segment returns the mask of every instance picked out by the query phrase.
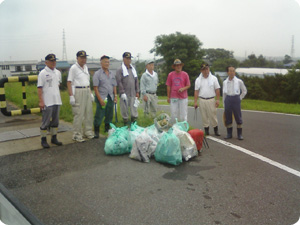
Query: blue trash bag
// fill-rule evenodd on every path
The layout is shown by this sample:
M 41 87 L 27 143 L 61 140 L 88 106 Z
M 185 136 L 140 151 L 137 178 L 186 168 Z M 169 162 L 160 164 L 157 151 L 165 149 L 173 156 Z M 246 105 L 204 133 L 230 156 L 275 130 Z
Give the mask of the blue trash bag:
M 162 163 L 166 163 L 174 165 L 178 165 L 183 162 L 182 161 L 182 157 L 180 145 L 180 141 L 179 140 L 173 132 L 173 128 L 170 128 L 169 131 L 164 133 L 160 139 L 158 143 L 154 154 L 155 158 L 155 160 Z
M 189 129 L 189 125 L 187 121 L 178 122 L 177 118 L 176 117 L 176 122 L 173 126 L 177 127 L 178 128 L 183 131 L 187 132 Z
M 127 126 L 118 128 L 113 124 L 111 122 L 110 126 L 114 129 L 114 132 L 110 134 L 110 135 L 106 141 L 105 144 L 104 150 L 107 155 L 120 155 L 128 153 L 130 153 L 131 148 L 132 148 L 129 130 L 128 130 Z

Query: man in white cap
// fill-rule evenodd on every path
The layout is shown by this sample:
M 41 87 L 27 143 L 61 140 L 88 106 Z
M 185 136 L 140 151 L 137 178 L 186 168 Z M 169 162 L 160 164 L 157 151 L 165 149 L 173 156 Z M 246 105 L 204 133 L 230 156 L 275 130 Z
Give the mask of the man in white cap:
M 187 121 L 188 94 L 187 91 L 190 87 L 190 83 L 189 76 L 186 72 L 182 71 L 182 67 L 185 65 L 179 59 L 175 59 L 174 64 L 173 62 L 172 68 L 175 70 L 168 74 L 168 77 L 166 82 L 167 88 L 168 103 L 170 103 L 171 116 L 171 120 L 174 124 L 176 118 L 180 121 Z
M 150 114 L 150 112 L 152 117 L 155 117 L 157 110 L 157 103 L 158 99 L 156 94 L 158 83 L 158 76 L 156 72 L 154 70 L 154 62 L 153 60 L 150 60 L 146 61 L 146 71 L 142 74 L 140 82 L 141 95 L 142 95 L 144 102 L 144 113 L 146 116 Z
M 121 68 L 118 69 L 116 73 L 117 84 L 120 97 L 120 104 L 121 114 L 123 119 L 124 125 L 128 125 L 129 117 L 129 110 L 130 108 L 131 120 L 132 123 L 136 121 L 138 117 L 138 112 L 137 107 L 134 106 L 135 100 L 139 98 L 139 83 L 137 74 L 135 69 L 131 64 L 131 59 L 132 57 L 130 52 L 124 52 L 123 55 L 123 62 Z
M 50 147 L 48 143 L 46 138 L 47 134 L 47 129 L 50 128 L 50 132 L 52 137 L 50 142 L 59 146 L 63 144 L 57 140 L 57 131 L 59 123 L 59 117 L 60 105 L 62 105 L 61 97 L 60 95 L 59 86 L 62 80 L 61 76 L 61 72 L 56 69 L 56 56 L 53 54 L 48 54 L 45 58 L 46 67 L 39 73 L 38 78 L 38 84 L 37 82 L 39 101 L 39 106 L 42 111 L 42 123 L 40 127 L 41 137 L 41 144 L 43 148 L 48 148 Z
M 93 113 L 92 102 L 94 101 L 94 97 L 92 93 L 90 87 L 90 75 L 86 66 L 87 56 L 86 52 L 82 50 L 77 52 L 77 62 L 70 68 L 67 80 L 68 91 L 70 98 L 70 103 L 72 106 L 73 116 L 74 114 L 73 123 L 73 135 L 72 139 L 75 141 L 80 142 L 86 141 L 83 138 L 83 134 L 86 138 L 90 139 L 94 138 L 94 134 L 92 129 L 93 125 Z

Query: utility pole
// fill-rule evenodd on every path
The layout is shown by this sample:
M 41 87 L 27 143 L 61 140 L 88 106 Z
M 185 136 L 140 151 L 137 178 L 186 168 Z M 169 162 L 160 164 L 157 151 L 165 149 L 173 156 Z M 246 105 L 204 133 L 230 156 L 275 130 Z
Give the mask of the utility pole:
M 291 58 L 293 61 L 294 57 L 294 52 L 295 54 L 294 45 L 294 35 L 292 35 L 292 39 L 291 48 Z
M 63 50 L 62 57 L 62 61 L 67 61 L 66 45 L 65 38 L 65 31 L 63 28 Z

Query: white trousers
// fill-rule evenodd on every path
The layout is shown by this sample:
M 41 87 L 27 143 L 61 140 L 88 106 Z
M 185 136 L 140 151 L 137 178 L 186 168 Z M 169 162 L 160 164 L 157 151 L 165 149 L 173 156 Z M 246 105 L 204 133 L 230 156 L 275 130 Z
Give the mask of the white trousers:
M 187 114 L 188 98 L 184 99 L 171 98 L 170 101 L 171 120 L 172 123 L 174 123 L 176 118 L 180 121 L 187 121 Z
M 216 127 L 218 124 L 217 117 L 216 112 L 217 114 L 217 109 L 215 105 L 215 100 L 214 98 L 210 99 L 201 99 L 200 97 L 199 107 L 202 119 L 203 127 L 209 127 L 211 123 L 212 127 Z
M 93 123 L 93 110 L 92 105 L 91 94 L 89 88 L 76 88 L 75 95 L 74 94 L 75 100 L 75 104 L 72 108 L 74 117 L 73 118 L 73 127 L 74 135 L 83 137 L 82 136 L 84 133 L 87 137 L 93 135 L 93 129 L 92 131 Z

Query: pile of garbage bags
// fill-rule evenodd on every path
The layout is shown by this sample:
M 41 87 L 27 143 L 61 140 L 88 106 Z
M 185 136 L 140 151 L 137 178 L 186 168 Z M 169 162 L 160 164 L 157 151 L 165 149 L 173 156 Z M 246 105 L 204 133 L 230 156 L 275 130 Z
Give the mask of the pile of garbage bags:
M 166 163 L 174 165 L 178 165 L 184 161 L 187 161 L 198 155 L 198 151 L 195 142 L 191 136 L 187 131 L 189 130 L 189 126 L 187 122 L 178 122 L 177 119 L 175 124 L 170 124 L 170 118 L 168 114 L 163 113 L 154 119 L 154 124 L 148 127 L 139 127 L 135 121 L 129 129 L 127 126 L 118 128 L 114 124 L 110 124 L 111 128 L 107 140 L 106 139 L 104 150 L 107 155 L 120 155 L 130 153 L 129 157 L 132 159 L 138 160 L 142 162 L 150 162 L 150 159 L 154 156 L 155 160 L 162 163 Z

